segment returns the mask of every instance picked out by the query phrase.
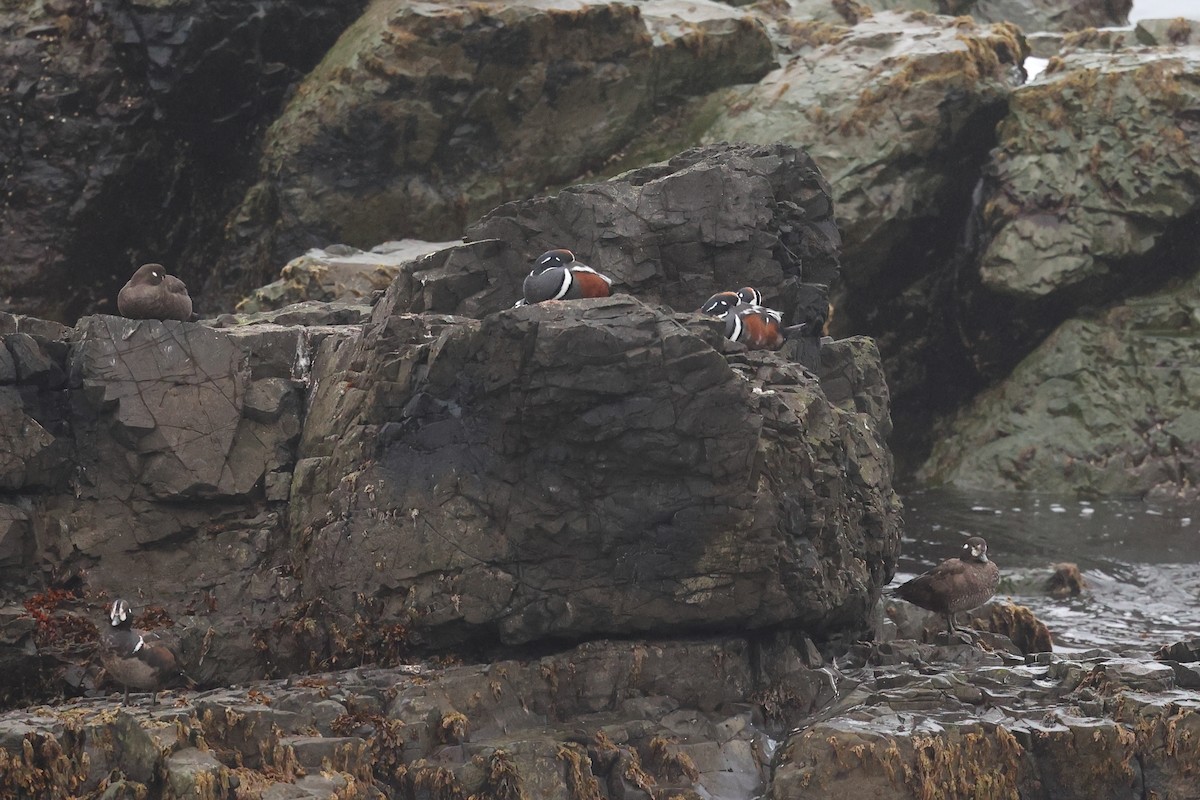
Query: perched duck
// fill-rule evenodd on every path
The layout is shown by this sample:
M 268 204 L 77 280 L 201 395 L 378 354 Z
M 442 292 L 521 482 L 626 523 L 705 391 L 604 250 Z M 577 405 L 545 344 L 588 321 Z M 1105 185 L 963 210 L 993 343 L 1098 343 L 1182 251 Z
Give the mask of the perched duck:
M 734 307 L 725 314 L 726 328 L 726 337 L 733 341 L 743 343 L 750 349 L 779 349 L 784 343 L 788 329 L 782 328 L 782 316 L 780 312 L 757 305 L 743 303 Z
M 133 628 L 131 608 L 125 600 L 118 599 L 110 606 L 110 626 L 102 626 L 99 649 L 101 660 L 107 673 L 115 680 L 124 686 L 124 704 L 128 704 L 130 688 L 152 691 L 152 705 L 156 703 L 157 691 L 173 678 L 182 675 L 175 656 L 153 633 L 143 632 Z
M 700 307 L 699 312 L 723 318 L 731 310 L 740 304 L 762 306 L 762 296 L 754 287 L 744 287 L 736 291 L 727 291 L 716 293 Z
M 523 298 L 517 305 L 532 304 L 552 300 L 609 297 L 613 281 L 590 267 L 575 260 L 574 253 L 565 249 L 555 249 L 542 254 L 535 262 L 532 270 L 523 282 Z
M 133 319 L 152 319 L 189 321 L 193 319 L 192 302 L 185 283 L 174 275 L 169 275 L 161 264 L 149 263 L 141 266 L 119 292 L 117 305 L 121 315 Z
M 987 557 L 987 543 L 982 537 L 971 537 L 963 544 L 963 555 L 959 558 L 950 558 L 927 572 L 897 587 L 894 594 L 917 606 L 946 616 L 948 635 L 955 632 L 955 614 L 973 609 L 992 599 L 999 580 L 999 567 Z

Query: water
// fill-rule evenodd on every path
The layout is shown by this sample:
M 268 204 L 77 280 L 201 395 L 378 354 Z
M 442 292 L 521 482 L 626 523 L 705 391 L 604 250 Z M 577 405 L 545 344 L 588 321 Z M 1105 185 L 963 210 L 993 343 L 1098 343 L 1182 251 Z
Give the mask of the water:
M 1153 652 L 1161 645 L 1200 635 L 1200 504 L 1174 505 L 1108 499 L 1089 503 L 1030 495 L 961 492 L 934 490 L 905 494 L 905 539 L 895 584 L 910 578 L 948 557 L 957 556 L 965 537 L 983 535 L 1006 583 L 997 595 L 1030 607 L 1052 630 L 1056 651 L 1069 653 L 1098 647 L 1123 652 Z M 1064 561 L 1077 563 L 1089 586 L 1079 598 L 1055 599 L 1039 589 L 1052 564 Z

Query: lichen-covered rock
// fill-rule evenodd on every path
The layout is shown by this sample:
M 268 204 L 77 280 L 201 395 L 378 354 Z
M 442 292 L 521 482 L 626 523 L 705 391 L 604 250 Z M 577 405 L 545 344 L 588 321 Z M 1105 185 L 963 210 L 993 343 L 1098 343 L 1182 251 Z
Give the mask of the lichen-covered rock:
M 979 268 L 984 286 L 993 291 L 1029 300 L 1111 291 L 1132 282 L 1165 277 L 1180 268 L 1175 244 L 1190 234 L 1200 195 L 1196 187 L 1200 169 L 1200 129 L 1187 110 L 1200 102 L 1200 87 L 1188 77 L 1200 72 L 1200 54 L 1188 49 L 1108 53 L 1079 51 L 1062 57 L 1037 81 L 1014 91 L 1010 111 L 999 131 L 999 147 L 993 155 L 983 193 L 984 248 Z
M 981 395 L 953 420 L 919 473 L 920 481 L 978 488 L 1006 488 L 1082 495 L 1191 495 L 1200 479 L 1200 415 L 1195 406 L 1193 387 L 1200 384 L 1200 368 L 1195 359 L 1196 330 L 1200 320 L 1200 281 L 1194 278 L 1181 287 L 1134 299 L 1091 318 L 1072 320 L 1064 324 L 1019 365 L 1005 382 Z
M 664 303 L 679 311 L 693 311 L 715 292 L 750 284 L 761 290 L 766 304 L 783 312 L 788 325 L 826 315 L 828 286 L 839 276 L 840 239 L 834 222 L 830 190 L 810 156 L 789 145 L 716 145 L 687 151 L 664 163 L 639 169 L 603 183 L 576 185 L 553 196 L 509 203 L 496 209 L 468 228 L 465 246 L 437 252 L 403 267 L 390 297 L 398 309 L 462 314 L 475 317 L 513 306 L 533 259 L 551 247 L 570 247 L 579 259 L 614 279 L 614 291 L 631 293 L 643 301 Z
M 628 4 L 601 1 L 537 3 L 422 3 L 376 0 L 315 68 L 268 134 L 259 182 L 245 195 L 222 262 L 222 278 L 235 268 L 261 275 L 299 252 L 337 240 L 365 248 L 400 235 L 439 239 L 457 235 L 472 218 L 502 202 L 566 182 L 602 164 L 662 109 L 684 96 L 757 78 L 773 66 L 774 53 L 763 26 L 745 13 L 714 2 Z
M 293 519 L 305 594 L 326 604 L 343 628 L 364 603 L 435 642 L 495 637 L 511 643 L 616 633 L 796 624 L 819 636 L 860 627 L 895 562 L 898 515 L 881 427 L 829 403 L 812 374 L 771 354 L 724 356 L 712 348 L 723 341 L 718 326 L 704 320 L 695 332 L 631 297 L 543 304 L 491 314 L 479 322 L 395 314 L 390 296 L 377 307 L 375 321 L 360 340 L 321 349 L 293 494 Z
M 816 30 L 796 22 L 791 30 L 806 44 L 780 68 L 754 85 L 720 92 L 708 101 L 720 110 L 705 134 L 705 140 L 784 141 L 806 147 L 835 191 L 836 212 L 844 243 L 846 263 L 854 267 L 843 275 L 849 287 L 870 287 L 884 280 L 890 288 L 903 279 L 895 270 L 920 271 L 922 264 L 898 259 L 896 253 L 917 249 L 929 226 L 939 225 L 970 192 L 973 181 L 967 165 L 981 160 L 989 145 L 987 134 L 1003 113 L 1015 74 L 1027 51 L 1019 32 L 1010 25 L 977 26 L 970 21 L 888 12 L 860 20 L 857 25 Z

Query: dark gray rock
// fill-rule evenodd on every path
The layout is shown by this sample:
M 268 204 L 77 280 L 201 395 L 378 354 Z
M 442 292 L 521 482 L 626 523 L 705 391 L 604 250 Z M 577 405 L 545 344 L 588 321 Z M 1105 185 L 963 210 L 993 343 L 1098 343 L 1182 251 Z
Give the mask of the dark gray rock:
M 540 304 L 460 322 L 393 313 L 390 295 L 361 339 L 320 348 L 293 498 L 293 532 L 302 549 L 304 592 L 327 606 L 344 627 L 365 599 L 386 619 L 397 619 L 436 642 L 495 638 L 512 643 L 610 633 L 800 624 L 817 636 L 859 628 L 895 562 L 898 509 L 880 430 L 827 402 L 814 375 L 769 353 L 722 355 L 706 340 L 632 297 Z
M 553 196 L 511 203 L 498 208 L 467 229 L 468 245 L 434 253 L 403 267 L 387 298 L 398 310 L 454 313 L 478 317 L 510 306 L 520 297 L 521 282 L 536 255 L 554 247 L 568 247 L 585 263 L 615 279 L 614 292 L 633 294 L 643 301 L 664 303 L 679 311 L 693 311 L 715 292 L 750 284 L 763 292 L 765 304 L 784 312 L 787 325 L 802 322 L 797 310 L 812 303 L 803 284 L 816 286 L 822 301 L 815 303 L 824 316 L 828 286 L 839 277 L 840 236 L 834 223 L 830 190 L 811 158 L 798 148 L 782 145 L 716 145 L 684 152 L 666 163 L 640 169 L 603 183 L 576 185 Z
M 80 433 L 81 472 L 77 491 L 96 497 L 124 496 L 129 483 L 139 484 L 150 498 L 179 498 L 244 495 L 252 491 L 266 472 L 284 467 L 291 462 L 290 446 L 299 437 L 299 403 L 278 377 L 253 384 L 246 354 L 229 335 L 193 323 L 127 320 L 115 317 L 93 317 L 81 322 L 79 340 L 72 354 L 72 383 L 77 389 L 82 412 L 92 419 Z M 261 408 L 246 408 L 247 399 L 260 406 L 274 395 L 273 413 L 265 414 Z M 122 461 L 129 466 L 115 472 L 110 465 Z M 118 457 L 123 453 L 136 454 L 136 460 Z

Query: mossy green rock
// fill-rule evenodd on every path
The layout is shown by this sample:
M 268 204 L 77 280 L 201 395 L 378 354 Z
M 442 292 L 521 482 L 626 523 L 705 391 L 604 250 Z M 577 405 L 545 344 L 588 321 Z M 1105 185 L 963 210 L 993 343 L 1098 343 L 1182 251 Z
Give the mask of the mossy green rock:
M 1179 287 L 1129 301 L 1094 319 L 1075 319 L 1064 324 L 1016 368 L 1009 380 L 978 397 L 950 426 L 949 434 L 940 438 L 918 476 L 922 481 L 948 483 L 965 487 L 1032 490 L 1087 495 L 1174 493 L 1194 487 L 1200 474 L 1200 413 L 1194 401 L 1200 377 L 1196 356 L 1200 317 L 1200 278 Z
M 983 284 L 993 291 L 1031 300 L 1067 292 L 1101 291 L 1138 279 L 1167 274 L 1172 261 L 1158 253 L 1187 227 L 1200 202 L 1200 130 L 1191 111 L 1200 104 L 1200 50 L 1188 48 L 1143 52 L 1074 52 L 1053 63 L 1044 76 L 1012 94 L 1011 110 L 1001 129 L 984 192 L 983 221 L 987 243 L 979 268 Z

